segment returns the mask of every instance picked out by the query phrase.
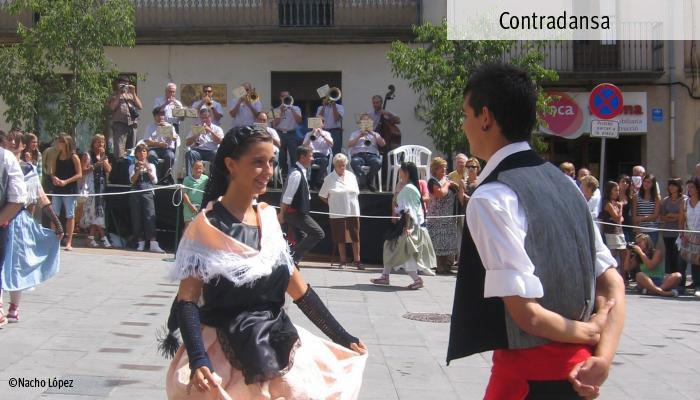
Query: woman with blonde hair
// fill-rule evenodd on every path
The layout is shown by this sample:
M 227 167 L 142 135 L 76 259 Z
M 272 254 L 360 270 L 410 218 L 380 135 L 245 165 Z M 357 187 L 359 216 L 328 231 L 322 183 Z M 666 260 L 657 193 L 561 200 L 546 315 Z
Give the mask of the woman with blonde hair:
M 353 264 L 358 269 L 364 269 L 360 263 L 360 248 L 359 219 L 360 211 L 358 198 L 359 188 L 357 180 L 354 174 L 346 169 L 348 160 L 344 154 L 338 153 L 333 158 L 334 171 L 327 175 L 319 192 L 319 198 L 328 204 L 330 213 L 329 220 L 333 243 L 338 246 L 341 268 L 347 263 L 346 244 L 351 242 L 353 254 Z
M 464 205 L 466 201 L 466 196 L 464 192 L 464 181 L 455 182 L 448 179 L 446 173 L 447 163 L 442 157 L 435 157 L 430 164 L 431 177 L 428 182 L 430 197 L 427 209 L 428 220 L 426 225 L 434 247 L 437 263 L 437 274 L 449 274 L 458 247 L 457 238 L 457 224 L 458 218 L 446 218 L 451 215 L 455 215 L 458 205 Z
M 43 179 L 43 175 L 42 154 L 39 152 L 38 147 L 39 142 L 37 136 L 33 133 L 25 133 L 23 137 L 22 136 L 22 141 L 25 147 L 21 154 L 20 160 L 29 163 L 33 165 L 39 177 L 40 183 Z
M 74 139 L 69 135 L 65 133 L 60 133 L 57 138 L 56 143 L 57 156 L 53 161 L 51 168 L 52 174 L 50 178 L 53 186 L 53 194 L 59 196 L 53 196 L 52 201 L 52 206 L 56 214 L 60 215 L 62 207 L 65 212 L 66 224 L 65 251 L 72 251 L 72 237 L 75 225 L 75 221 L 74 214 L 78 191 L 78 183 L 82 177 L 82 171 L 80 159 L 76 153 L 76 147 Z M 52 224 L 52 229 L 56 228 Z
M 104 197 L 98 195 L 106 191 L 107 175 L 113 170 L 106 153 L 106 139 L 104 135 L 100 134 L 95 134 L 91 141 L 90 150 L 82 155 L 82 168 L 85 185 L 88 194 L 98 196 L 89 196 L 85 203 L 82 216 L 80 222 L 81 226 L 89 228 L 89 234 L 88 238 L 90 247 L 99 247 L 97 240 L 100 240 L 105 248 L 112 247 L 105 233 L 105 210 Z

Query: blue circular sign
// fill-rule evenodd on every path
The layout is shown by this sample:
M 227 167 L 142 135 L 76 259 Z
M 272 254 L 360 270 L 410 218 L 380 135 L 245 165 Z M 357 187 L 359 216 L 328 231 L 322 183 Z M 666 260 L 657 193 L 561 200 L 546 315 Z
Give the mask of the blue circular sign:
M 589 99 L 589 103 L 590 111 L 597 117 L 603 119 L 611 119 L 621 114 L 623 110 L 623 98 L 621 90 L 613 84 L 605 83 L 597 86 L 592 90 Z

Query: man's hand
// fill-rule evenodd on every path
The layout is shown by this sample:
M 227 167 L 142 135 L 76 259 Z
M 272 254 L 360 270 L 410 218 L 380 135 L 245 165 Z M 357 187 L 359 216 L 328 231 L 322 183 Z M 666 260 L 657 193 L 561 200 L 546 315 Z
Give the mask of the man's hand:
M 571 382 L 574 389 L 578 394 L 586 399 L 596 399 L 599 395 L 600 386 L 604 383 L 608 376 L 610 364 L 604 359 L 600 357 L 593 356 L 588 359 L 576 365 L 569 374 L 568 380 Z
M 281 211 L 278 215 L 278 220 L 280 224 L 283 224 L 284 222 L 284 215 Z

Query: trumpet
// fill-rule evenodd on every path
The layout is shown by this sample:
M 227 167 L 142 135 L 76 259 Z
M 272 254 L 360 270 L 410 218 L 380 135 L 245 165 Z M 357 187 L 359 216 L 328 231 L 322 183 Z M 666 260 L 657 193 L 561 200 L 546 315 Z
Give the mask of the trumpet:
M 251 91 L 247 92 L 246 97 L 246 101 L 249 103 L 253 103 L 258 101 L 259 99 L 260 101 L 260 97 L 256 91 L 254 87 Z
M 203 103 L 207 106 L 205 107 L 211 108 L 213 104 L 213 100 L 212 100 L 211 96 L 207 95 L 203 97 Z
M 294 105 L 294 98 L 290 95 L 286 96 L 282 99 L 282 104 L 285 106 L 290 107 Z

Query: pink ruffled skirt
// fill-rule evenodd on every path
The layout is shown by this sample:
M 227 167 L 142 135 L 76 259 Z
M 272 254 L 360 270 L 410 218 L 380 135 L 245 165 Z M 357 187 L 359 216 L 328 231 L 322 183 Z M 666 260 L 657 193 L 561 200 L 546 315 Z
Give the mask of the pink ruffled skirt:
M 166 388 L 168 400 L 212 400 L 283 399 L 314 400 L 327 399 L 352 400 L 358 397 L 362 381 L 362 377 L 368 354 L 362 355 L 314 335 L 299 326 L 295 326 L 299 334 L 300 344 L 293 356 L 293 365 L 283 376 L 261 383 L 246 385 L 241 371 L 232 367 L 223 352 L 218 341 L 215 328 L 205 326 L 202 332 L 204 344 L 215 371 L 215 378 L 220 380 L 219 392 L 214 396 L 207 393 L 201 393 L 194 387 L 189 396 L 187 393 L 190 372 L 186 350 L 181 346 L 171 363 L 167 373 Z

